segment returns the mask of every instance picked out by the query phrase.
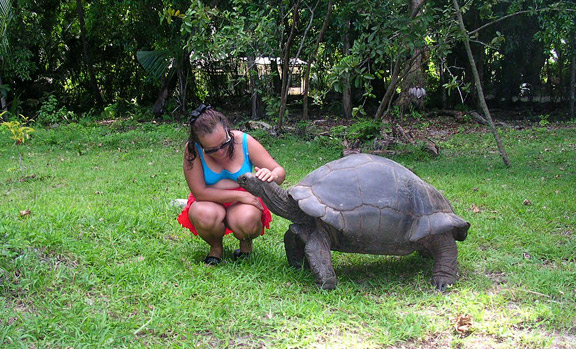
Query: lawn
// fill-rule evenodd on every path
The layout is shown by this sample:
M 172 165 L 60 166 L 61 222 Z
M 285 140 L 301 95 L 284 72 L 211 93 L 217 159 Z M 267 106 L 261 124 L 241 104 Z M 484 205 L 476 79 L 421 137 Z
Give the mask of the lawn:
M 1 347 L 241 347 L 297 348 L 448 347 L 576 347 L 576 131 L 574 123 L 499 130 L 513 166 L 505 168 L 491 136 L 485 129 L 464 123 L 456 135 L 437 140 L 442 155 L 433 158 L 419 151 L 390 156 L 442 191 L 454 207 L 454 211 L 472 224 L 467 241 L 458 243 L 461 280 L 444 293 L 436 292 L 430 284 L 432 261 L 416 254 L 400 257 L 332 253 L 339 284 L 333 292 L 317 290 L 311 272 L 291 269 L 286 262 L 282 238 L 290 222 L 276 216 L 268 233 L 255 241 L 253 258 L 243 262 L 230 261 L 238 242 L 232 237 L 225 238 L 225 265 L 208 268 L 201 261 L 208 251 L 207 245 L 175 222 L 180 210 L 169 204 L 174 199 L 187 197 L 188 190 L 182 175 L 182 149 L 188 132 L 184 125 L 122 122 L 107 125 L 73 124 L 46 129 L 38 127 L 32 139 L 20 146 L 13 145 L 6 130 L 0 130 L 0 342 Z M 340 156 L 341 146 L 326 136 L 301 140 L 293 134 L 274 138 L 257 131 L 256 135 L 288 172 L 286 187 L 296 183 L 313 169 Z M 18 164 L 20 150 L 23 168 Z

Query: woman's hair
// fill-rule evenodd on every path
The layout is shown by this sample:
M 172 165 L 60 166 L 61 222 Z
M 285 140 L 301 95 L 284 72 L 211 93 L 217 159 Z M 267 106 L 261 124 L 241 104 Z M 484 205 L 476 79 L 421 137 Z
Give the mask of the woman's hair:
M 228 155 L 230 159 L 233 157 L 235 146 L 234 137 L 230 129 L 230 124 L 227 118 L 222 113 L 215 110 L 208 106 L 202 105 L 191 113 L 190 122 L 190 132 L 188 140 L 186 159 L 191 167 L 193 166 L 193 162 L 197 156 L 197 150 L 195 145 L 196 143 L 200 144 L 198 136 L 212 133 L 216 128 L 218 124 L 222 125 L 225 131 L 232 140 L 232 141 L 228 146 Z

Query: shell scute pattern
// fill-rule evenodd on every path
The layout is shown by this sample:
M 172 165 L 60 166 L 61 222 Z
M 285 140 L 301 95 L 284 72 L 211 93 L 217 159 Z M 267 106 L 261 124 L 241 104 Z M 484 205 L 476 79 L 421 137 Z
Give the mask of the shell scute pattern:
M 331 162 L 313 171 L 300 182 L 289 190 L 290 195 L 297 201 L 300 208 L 306 213 L 323 221 L 353 237 L 357 233 L 363 231 L 380 231 L 384 234 L 380 238 L 388 243 L 398 243 L 408 240 L 414 241 L 430 233 L 438 234 L 451 230 L 456 222 L 450 205 L 440 192 L 403 166 L 391 160 L 366 154 L 360 154 Z

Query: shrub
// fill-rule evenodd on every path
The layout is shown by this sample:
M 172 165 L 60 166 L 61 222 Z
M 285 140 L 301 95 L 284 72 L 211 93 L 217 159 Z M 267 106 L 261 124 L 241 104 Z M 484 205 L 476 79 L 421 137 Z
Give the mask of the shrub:
M 36 121 L 40 124 L 45 125 L 49 125 L 58 123 L 63 122 L 68 122 L 76 120 L 77 118 L 74 112 L 70 111 L 64 106 L 58 108 L 58 99 L 53 95 L 49 95 L 46 99 L 42 104 L 36 116 Z

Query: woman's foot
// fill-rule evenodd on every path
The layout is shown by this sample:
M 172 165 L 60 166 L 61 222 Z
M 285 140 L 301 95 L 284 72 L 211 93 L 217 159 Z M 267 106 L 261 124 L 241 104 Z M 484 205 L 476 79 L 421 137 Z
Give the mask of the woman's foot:
M 204 260 L 203 260 L 206 266 L 212 266 L 220 264 L 222 261 L 222 259 L 221 258 L 209 255 L 207 256 L 206 256 Z
M 251 252 L 243 252 L 239 249 L 236 249 L 233 254 L 233 259 L 234 261 L 239 260 L 247 260 L 250 256 Z

